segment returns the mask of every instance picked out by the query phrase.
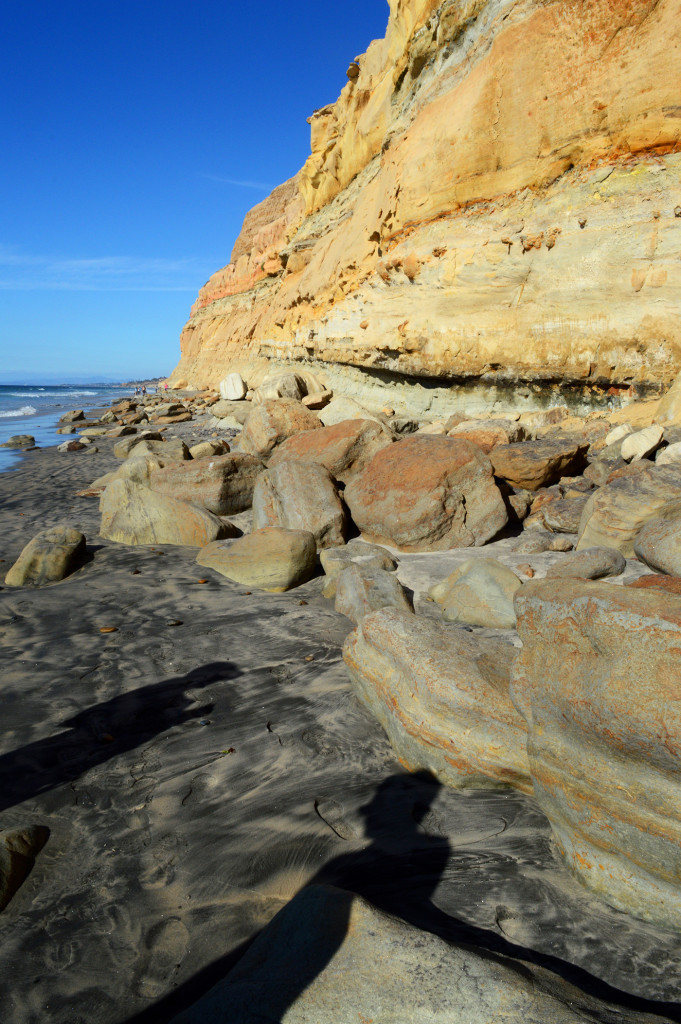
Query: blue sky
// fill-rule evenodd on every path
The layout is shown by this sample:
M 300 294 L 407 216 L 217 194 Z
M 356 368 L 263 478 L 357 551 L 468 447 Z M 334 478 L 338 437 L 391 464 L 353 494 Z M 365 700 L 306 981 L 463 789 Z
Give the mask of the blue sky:
M 198 290 L 214 271 L 226 264 L 246 211 L 300 167 L 310 151 L 307 118 L 314 109 L 338 98 L 349 62 L 385 31 L 389 11 L 385 0 L 344 0 L 343 4 L 264 0 L 256 4 L 187 0 L 40 0 L 4 5 L 0 41 L 0 126 L 3 141 L 0 167 L 0 382 L 38 375 L 125 378 L 168 374 L 179 359 L 179 334 Z

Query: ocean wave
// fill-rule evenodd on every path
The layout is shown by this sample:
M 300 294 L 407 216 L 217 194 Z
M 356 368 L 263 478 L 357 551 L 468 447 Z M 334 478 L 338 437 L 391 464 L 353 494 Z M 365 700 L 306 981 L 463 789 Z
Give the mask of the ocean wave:
M 40 399 L 48 397 L 61 398 L 88 396 L 97 396 L 100 392 L 88 390 L 50 391 L 41 389 L 37 390 L 30 390 L 26 389 L 18 392 L 8 392 L 4 393 L 13 397 L 26 398 L 35 398 Z
M 37 411 L 33 406 L 25 405 L 19 409 L 0 412 L 0 418 L 16 417 L 34 415 Z

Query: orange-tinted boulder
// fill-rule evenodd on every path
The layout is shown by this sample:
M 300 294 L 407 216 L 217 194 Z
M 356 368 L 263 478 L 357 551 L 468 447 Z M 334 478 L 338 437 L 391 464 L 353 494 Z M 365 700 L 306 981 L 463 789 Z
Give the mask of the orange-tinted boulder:
M 368 539 L 413 551 L 433 551 L 481 545 L 493 538 L 507 522 L 507 512 L 501 495 L 494 482 L 490 461 L 478 446 L 468 441 L 436 436 L 420 436 L 403 439 L 381 450 L 361 473 L 354 476 L 346 487 L 344 496 L 355 523 Z
M 378 452 L 392 443 L 393 436 L 386 426 L 374 420 L 350 419 L 328 426 L 298 434 L 284 441 L 271 456 L 270 466 L 276 466 L 281 460 L 313 462 L 325 467 L 334 479 L 345 482 L 354 474 L 362 470 Z
M 544 440 L 505 445 L 498 445 L 491 451 L 490 456 L 495 475 L 506 481 L 512 486 L 532 491 L 556 483 L 564 476 L 576 475 L 584 471 L 589 442 L 568 438 L 560 440 Z
M 217 515 L 230 515 L 239 513 L 251 507 L 255 482 L 263 470 L 263 463 L 254 456 L 241 453 L 229 453 L 224 455 L 184 462 L 171 463 L 151 471 L 149 480 L 151 489 L 165 495 L 203 507 Z
M 242 430 L 240 442 L 243 451 L 258 456 L 267 456 L 275 447 L 294 434 L 315 429 L 321 429 L 322 425 L 318 417 L 298 401 L 290 398 L 266 399 L 251 409 Z

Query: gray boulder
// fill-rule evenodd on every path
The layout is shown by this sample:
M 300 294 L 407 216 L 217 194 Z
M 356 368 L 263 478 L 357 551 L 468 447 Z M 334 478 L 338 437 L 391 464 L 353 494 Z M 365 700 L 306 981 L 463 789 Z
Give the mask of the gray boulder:
M 18 558 L 5 577 L 5 582 L 8 586 L 43 585 L 60 581 L 80 567 L 84 563 L 86 556 L 86 538 L 79 530 L 66 526 L 56 526 L 37 534 L 24 548 Z
M 546 578 L 572 578 L 595 579 L 618 576 L 624 572 L 626 567 L 626 560 L 620 552 L 612 548 L 600 547 L 596 547 L 570 553 L 546 571 Z
M 130 480 L 118 479 L 109 484 L 104 491 L 100 500 L 101 518 L 100 535 L 107 539 L 129 545 L 166 544 L 196 547 L 203 547 L 215 540 L 229 535 L 229 527 L 205 509 L 150 490 L 147 486 Z
M 370 569 L 354 564 L 343 570 L 336 581 L 335 610 L 347 617 L 357 625 L 369 612 L 384 608 L 396 608 L 403 611 L 413 612 L 412 600 L 393 572 L 382 569 Z
M 308 531 L 314 535 L 318 548 L 333 547 L 344 543 L 347 527 L 347 516 L 333 479 L 323 466 L 313 463 L 281 461 L 258 477 L 253 494 L 253 525 L 255 529 L 267 526 L 279 526 L 291 529 Z
M 673 518 L 667 519 L 663 517 L 651 520 L 642 527 L 635 540 L 634 549 L 636 556 L 652 569 L 673 576 L 681 576 L 681 504 Z
M 205 547 L 197 557 L 198 564 L 211 568 L 228 578 L 246 586 L 271 592 L 283 592 L 304 583 L 314 575 L 316 564 L 316 545 L 314 536 L 310 532 L 272 527 L 267 527 L 242 537 L 232 543 L 213 543 Z
M 252 505 L 255 483 L 264 469 L 261 460 L 248 454 L 231 453 L 185 462 L 179 461 L 171 462 L 150 472 L 149 485 L 153 491 L 205 508 L 216 515 L 233 515 L 249 509 Z

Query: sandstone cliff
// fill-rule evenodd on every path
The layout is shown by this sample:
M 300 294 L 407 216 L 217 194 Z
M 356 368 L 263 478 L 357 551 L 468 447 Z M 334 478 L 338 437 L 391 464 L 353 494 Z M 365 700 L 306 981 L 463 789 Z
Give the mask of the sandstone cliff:
M 336 376 L 341 365 L 357 375 L 387 372 L 434 381 L 533 381 L 627 386 L 668 383 L 681 367 L 681 0 L 391 0 L 387 33 L 349 67 L 347 84 L 336 102 L 311 116 L 311 154 L 299 173 L 248 214 L 229 263 L 202 288 L 182 334 L 182 358 L 171 379 L 196 385 L 215 384 L 232 368 L 260 376 L 268 360 L 303 360 Z

